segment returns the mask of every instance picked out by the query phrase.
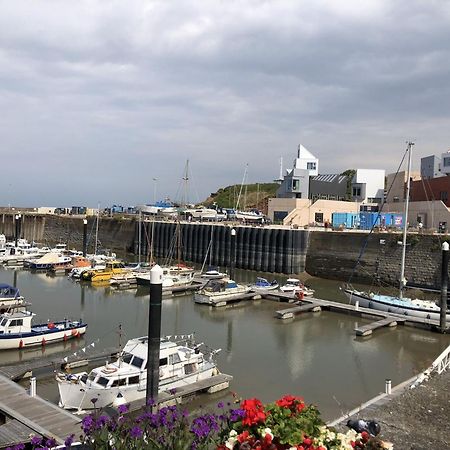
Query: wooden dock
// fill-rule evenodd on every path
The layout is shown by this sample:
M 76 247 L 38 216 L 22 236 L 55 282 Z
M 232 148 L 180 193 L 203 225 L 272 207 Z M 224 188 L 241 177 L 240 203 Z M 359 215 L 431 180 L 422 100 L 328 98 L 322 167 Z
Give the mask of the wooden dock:
M 276 311 L 275 317 L 282 319 L 287 319 L 303 312 L 312 311 L 312 305 L 320 306 L 322 310 L 343 313 L 369 319 L 377 319 L 372 323 L 355 329 L 357 336 L 366 336 L 371 334 L 375 330 L 385 326 L 394 326 L 398 324 L 426 329 L 439 330 L 439 321 L 428 319 L 385 312 L 359 306 L 315 298 L 309 297 L 301 301 L 297 301 L 298 305 L 287 309 Z M 268 298 L 275 295 L 285 298 L 286 294 L 271 291 L 269 297 L 264 293 L 262 294 L 263 298 Z M 450 330 L 450 326 L 447 326 L 447 330 Z M 306 307 L 309 303 L 310 308 Z
M 230 304 L 239 302 L 244 301 L 253 300 L 257 300 L 261 299 L 261 295 L 257 294 L 253 292 L 246 293 L 236 294 L 227 298 L 219 298 L 221 299 L 210 298 L 207 300 L 199 299 L 194 297 L 195 303 L 202 304 L 214 307 L 224 307 Z
M 405 320 L 406 319 L 402 318 L 388 316 L 388 317 L 357 328 L 355 330 L 357 336 L 368 336 L 372 334 L 374 330 L 384 327 L 388 326 L 389 327 L 396 327 L 398 323 L 404 324 Z
M 77 366 L 87 365 L 91 361 L 95 361 L 105 359 L 110 359 L 117 355 L 119 350 L 116 348 L 106 348 L 98 351 L 89 347 L 83 352 L 80 348 L 77 352 L 76 356 L 73 355 L 67 356 L 67 352 L 62 353 L 45 357 L 46 356 L 32 359 L 23 363 L 7 365 L 0 367 L 0 374 L 11 380 L 20 380 L 20 379 L 31 375 L 34 370 L 49 368 L 54 369 L 62 369 L 67 366 L 73 365 L 74 367 Z
M 229 388 L 229 383 L 234 378 L 230 375 L 224 374 L 218 374 L 207 379 L 199 381 L 198 382 L 189 384 L 184 387 L 177 388 L 173 394 L 166 392 L 162 392 L 158 395 L 158 399 L 157 403 L 159 407 L 169 406 L 182 403 L 189 399 L 191 399 L 194 395 L 202 393 L 209 393 L 211 394 Z M 129 404 L 129 410 L 132 411 L 139 409 L 145 405 L 145 399 L 141 399 L 133 402 Z
M 11 431 L 16 428 L 23 433 L 31 431 L 31 433 L 55 439 L 58 444 L 63 444 L 65 439 L 72 434 L 78 435 L 81 431 L 80 423 L 82 419 L 73 415 L 53 404 L 37 396 L 31 397 L 24 388 L 0 374 L 0 410 L 8 419 L 6 422 L 7 426 L 2 433 L 2 427 L 0 427 L 0 436 L 6 440 L 11 435 Z
M 306 312 L 318 312 L 322 310 L 321 306 L 316 304 L 313 302 L 305 302 L 294 307 L 285 309 L 284 310 L 276 311 L 276 317 L 283 320 L 294 318 L 294 316 Z

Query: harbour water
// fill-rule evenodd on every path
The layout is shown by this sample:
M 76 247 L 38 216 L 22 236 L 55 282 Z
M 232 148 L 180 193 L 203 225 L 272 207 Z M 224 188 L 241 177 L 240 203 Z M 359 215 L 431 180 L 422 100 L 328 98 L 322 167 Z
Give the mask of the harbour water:
M 197 340 L 222 351 L 217 356 L 220 371 L 234 376 L 230 389 L 242 397 L 257 397 L 264 401 L 272 401 L 285 394 L 298 395 L 317 405 L 326 419 L 331 419 L 373 397 L 384 390 L 385 378 L 391 378 L 393 386 L 425 369 L 450 342 L 449 337 L 423 330 L 400 326 L 395 329 L 378 329 L 371 338 L 356 338 L 354 328 L 369 321 L 339 313 L 323 312 L 301 316 L 288 322 L 275 319 L 274 312 L 288 305 L 267 300 L 237 304 L 231 307 L 215 309 L 208 306 L 195 304 L 192 294 L 163 299 L 162 320 L 162 334 L 167 335 L 195 333 Z M 50 277 L 43 273 L 32 273 L 22 270 L 0 269 L 0 283 L 16 284 L 36 315 L 36 321 L 46 322 L 60 318 L 82 318 L 88 322 L 88 330 L 84 338 L 43 348 L 1 352 L 0 365 L 62 350 L 70 354 L 95 341 L 96 348 L 118 346 L 118 328 L 120 323 L 123 331 L 122 341 L 147 334 L 148 289 L 114 291 L 109 287 L 97 287 L 72 281 L 64 276 Z M 346 301 L 339 289 L 339 282 L 312 278 L 309 283 L 316 291 L 316 297 L 338 301 Z M 58 399 L 56 386 L 51 375 L 39 378 L 38 394 L 54 402 Z M 242 282 L 253 282 L 257 274 L 249 271 L 237 271 L 236 280 Z M 268 280 L 276 278 L 281 282 L 283 278 L 268 274 Z M 205 395 L 204 402 L 213 401 Z

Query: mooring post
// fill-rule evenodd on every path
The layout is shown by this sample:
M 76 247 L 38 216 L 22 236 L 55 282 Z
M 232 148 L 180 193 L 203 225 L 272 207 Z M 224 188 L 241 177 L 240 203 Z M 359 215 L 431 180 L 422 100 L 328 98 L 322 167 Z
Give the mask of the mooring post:
M 230 265 L 229 263 L 230 271 L 230 280 L 234 280 L 235 265 L 236 255 L 236 231 L 233 227 L 231 230 L 230 249 Z
M 19 214 L 16 214 L 15 217 L 15 246 L 17 249 L 19 234 Z
M 385 382 L 385 392 L 387 395 L 391 395 L 392 385 L 391 379 L 386 379 Z
M 87 251 L 87 223 L 88 223 L 87 219 L 83 219 L 83 257 L 86 257 Z
M 440 316 L 440 329 L 443 334 L 446 330 L 446 323 L 447 301 L 448 297 L 447 293 L 448 289 L 448 273 L 449 251 L 449 247 L 450 247 L 448 242 L 443 242 L 442 247 L 442 253 L 441 276 L 441 293 Z
M 30 397 L 35 397 L 36 395 L 36 377 L 31 377 L 30 380 L 30 384 L 29 393 Z
M 149 310 L 148 333 L 147 369 L 146 392 L 146 402 L 148 405 L 152 401 L 157 402 L 159 383 L 159 364 L 161 323 L 162 291 L 162 280 L 163 270 L 159 265 L 155 265 L 150 272 L 150 297 Z

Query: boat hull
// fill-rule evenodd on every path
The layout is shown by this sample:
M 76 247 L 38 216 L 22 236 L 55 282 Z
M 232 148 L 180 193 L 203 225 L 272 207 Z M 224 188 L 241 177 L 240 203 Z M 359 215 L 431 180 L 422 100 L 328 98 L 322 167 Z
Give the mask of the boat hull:
M 349 299 L 351 304 L 355 305 L 357 301 L 360 306 L 366 308 L 389 313 L 426 319 L 440 321 L 440 312 L 435 310 L 428 310 L 425 308 L 415 308 L 391 304 L 377 299 L 358 291 L 353 291 L 348 289 L 344 289 L 345 294 Z M 447 310 L 446 317 L 446 321 L 450 320 L 450 311 Z
M 140 379 L 139 384 L 105 388 L 99 388 L 87 387 L 85 390 L 80 383 L 69 379 L 57 379 L 60 398 L 59 406 L 65 409 L 86 410 L 96 408 L 103 408 L 112 405 L 114 401 L 120 393 L 126 403 L 145 399 L 146 395 L 146 373 L 145 371 L 140 374 Z M 168 391 L 172 389 L 176 389 L 200 381 L 210 378 L 216 374 L 217 370 L 213 364 L 211 367 L 172 381 L 165 382 L 161 379 L 160 383 L 159 392 Z M 96 399 L 94 404 L 91 399 Z
M 82 324 L 81 326 L 64 329 L 49 329 L 48 331 L 24 333 L 22 334 L 9 334 L 0 335 L 0 350 L 20 349 L 28 347 L 48 345 L 55 342 L 64 341 L 79 337 L 85 333 L 87 328 L 86 324 Z

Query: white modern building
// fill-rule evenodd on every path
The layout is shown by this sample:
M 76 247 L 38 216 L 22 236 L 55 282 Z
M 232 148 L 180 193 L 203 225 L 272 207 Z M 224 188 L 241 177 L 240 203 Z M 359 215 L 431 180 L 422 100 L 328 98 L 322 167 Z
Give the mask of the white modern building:
M 362 203 L 381 203 L 384 197 L 385 177 L 385 171 L 378 169 L 357 169 L 352 181 L 352 200 Z
M 319 160 L 302 145 L 298 146 L 297 158 L 294 160 L 292 169 L 287 171 L 277 191 L 276 198 L 285 198 L 308 199 L 309 195 L 309 187 L 310 177 L 318 175 Z
M 441 159 L 441 166 L 440 164 L 441 173 L 444 175 L 450 175 L 450 150 L 442 154 Z

